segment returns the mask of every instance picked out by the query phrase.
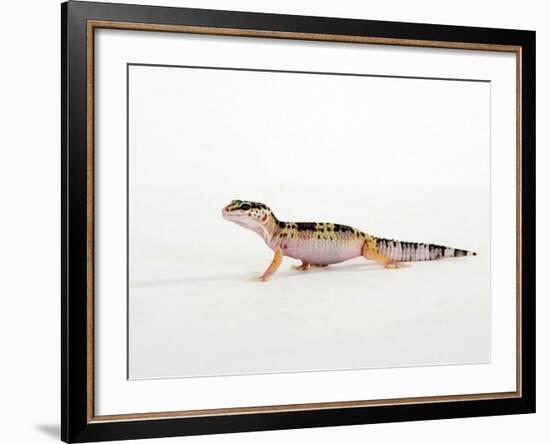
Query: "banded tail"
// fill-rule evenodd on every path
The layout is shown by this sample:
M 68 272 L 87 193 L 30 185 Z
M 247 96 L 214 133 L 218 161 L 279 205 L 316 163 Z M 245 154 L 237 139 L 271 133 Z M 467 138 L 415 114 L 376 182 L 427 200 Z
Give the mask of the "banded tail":
M 375 238 L 377 252 L 392 260 L 397 262 L 420 261 L 434 260 L 442 258 L 449 258 L 467 256 L 475 256 L 477 253 L 470 251 L 443 246 L 434 244 L 398 241 L 393 239 Z

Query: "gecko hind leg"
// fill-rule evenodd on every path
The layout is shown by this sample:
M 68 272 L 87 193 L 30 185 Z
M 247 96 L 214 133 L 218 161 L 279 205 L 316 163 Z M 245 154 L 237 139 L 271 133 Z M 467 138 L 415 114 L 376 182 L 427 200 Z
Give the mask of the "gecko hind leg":
M 380 253 L 376 249 L 376 243 L 372 242 L 365 241 L 361 251 L 361 255 L 367 259 L 376 261 L 387 269 L 395 269 L 399 268 L 408 267 L 409 265 L 397 262 Z

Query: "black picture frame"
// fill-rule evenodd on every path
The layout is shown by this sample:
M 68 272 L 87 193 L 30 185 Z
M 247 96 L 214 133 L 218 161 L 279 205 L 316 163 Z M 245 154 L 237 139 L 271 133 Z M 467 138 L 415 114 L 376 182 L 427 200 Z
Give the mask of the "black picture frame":
M 62 367 L 61 382 L 61 439 L 66 442 L 83 442 L 299 428 L 528 413 L 535 412 L 535 102 L 535 31 L 529 31 L 408 23 L 179 8 L 69 1 L 61 5 L 61 100 L 62 108 L 61 131 L 62 141 L 61 172 L 62 219 L 61 330 Z M 97 421 L 90 414 L 90 362 L 88 358 L 90 334 L 94 330 L 87 297 L 90 283 L 89 260 L 89 163 L 87 148 L 89 142 L 88 121 L 87 80 L 89 76 L 87 42 L 90 20 L 167 25 L 179 25 L 289 33 L 380 38 L 438 42 L 457 42 L 488 45 L 510 45 L 520 48 L 521 60 L 521 147 L 520 170 L 521 246 L 520 317 L 521 395 L 509 398 L 457 400 L 365 406 L 327 408 L 315 410 L 240 413 L 227 415 Z

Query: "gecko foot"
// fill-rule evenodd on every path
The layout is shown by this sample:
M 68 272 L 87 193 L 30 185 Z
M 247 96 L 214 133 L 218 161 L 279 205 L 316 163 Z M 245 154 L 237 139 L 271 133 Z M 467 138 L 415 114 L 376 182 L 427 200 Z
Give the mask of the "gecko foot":
M 291 268 L 295 270 L 301 271 L 305 271 L 309 269 L 311 265 L 308 263 L 302 262 L 302 264 L 300 265 L 292 265 Z

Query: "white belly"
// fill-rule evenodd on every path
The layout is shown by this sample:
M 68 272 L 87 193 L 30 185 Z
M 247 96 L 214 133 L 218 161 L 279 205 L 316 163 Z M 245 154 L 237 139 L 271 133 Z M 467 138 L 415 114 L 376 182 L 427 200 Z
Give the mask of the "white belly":
M 338 263 L 357 257 L 361 255 L 361 245 L 355 245 L 354 243 L 346 242 L 325 241 L 311 242 L 290 241 L 283 246 L 283 254 L 290 257 L 301 260 L 309 264 L 326 265 Z

